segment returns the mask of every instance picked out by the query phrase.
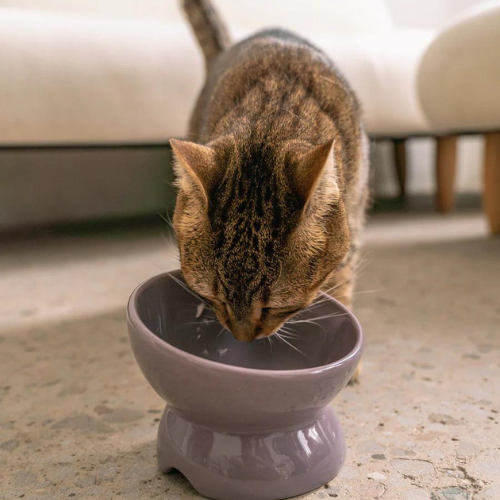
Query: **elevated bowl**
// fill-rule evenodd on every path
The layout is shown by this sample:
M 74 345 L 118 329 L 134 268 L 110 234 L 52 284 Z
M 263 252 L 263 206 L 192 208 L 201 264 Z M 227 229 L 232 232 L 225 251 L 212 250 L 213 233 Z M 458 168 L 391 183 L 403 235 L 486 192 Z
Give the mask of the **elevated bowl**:
M 159 468 L 165 472 L 175 468 L 184 474 L 196 490 L 207 497 L 222 500 L 270 500 L 291 497 L 317 488 L 334 477 L 342 467 L 346 451 L 344 435 L 330 403 L 352 376 L 361 355 L 363 342 L 362 330 L 357 320 L 341 303 L 326 295 L 286 323 L 286 337 L 259 340 L 249 343 L 240 343 L 221 327 L 214 315 L 184 284 L 178 270 L 151 278 L 143 283 L 132 293 L 128 305 L 128 329 L 133 352 L 142 372 L 151 386 L 167 404 L 159 425 L 157 445 Z

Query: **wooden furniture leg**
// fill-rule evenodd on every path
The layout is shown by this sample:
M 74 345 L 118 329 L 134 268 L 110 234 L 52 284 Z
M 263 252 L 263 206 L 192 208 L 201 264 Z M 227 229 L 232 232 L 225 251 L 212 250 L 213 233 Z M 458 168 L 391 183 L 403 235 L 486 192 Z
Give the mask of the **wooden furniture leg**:
M 406 197 L 406 179 L 407 175 L 406 156 L 406 139 L 393 139 L 394 155 L 394 162 L 397 180 L 398 182 L 400 197 Z
M 445 213 L 449 212 L 453 209 L 455 201 L 455 194 L 454 190 L 456 166 L 457 135 L 445 136 L 437 137 L 436 160 L 436 179 L 437 183 L 436 198 L 436 207 L 439 212 Z
M 492 234 L 500 234 L 500 132 L 485 134 L 484 185 L 484 195 L 483 193 L 484 207 Z

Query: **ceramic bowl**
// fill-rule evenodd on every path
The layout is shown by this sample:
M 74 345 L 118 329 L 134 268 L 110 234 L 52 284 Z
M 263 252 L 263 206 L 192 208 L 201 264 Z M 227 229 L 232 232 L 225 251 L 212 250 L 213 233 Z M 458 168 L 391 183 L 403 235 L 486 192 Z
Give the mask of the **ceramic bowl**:
M 179 270 L 157 276 L 143 283 L 132 293 L 128 306 L 128 321 L 130 340 L 135 357 L 147 381 L 167 404 L 159 425 L 157 445 L 159 468 L 165 472 L 175 468 L 184 474 L 196 490 L 207 497 L 222 500 L 267 500 L 291 497 L 319 487 L 338 473 L 344 461 L 346 450 L 344 436 L 330 403 L 349 380 L 360 358 L 363 340 L 361 327 L 356 319 L 343 305 L 326 295 L 316 304 L 292 318 L 286 327 L 292 332 L 290 337 L 258 340 L 251 343 L 240 343 L 218 323 L 213 313 L 183 284 Z

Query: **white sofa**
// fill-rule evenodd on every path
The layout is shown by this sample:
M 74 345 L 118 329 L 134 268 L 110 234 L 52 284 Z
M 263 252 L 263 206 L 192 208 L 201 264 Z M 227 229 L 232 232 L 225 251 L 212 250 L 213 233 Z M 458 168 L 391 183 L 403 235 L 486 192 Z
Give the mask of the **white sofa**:
M 8 75 L 0 83 L 3 98 L 0 122 L 0 142 L 9 144 L 165 141 L 169 136 L 180 136 L 185 133 L 188 116 L 203 79 L 203 66 L 200 51 L 179 8 L 180 0 L 141 0 L 141 11 L 137 11 L 137 2 L 109 2 L 0 0 L 0 67 L 8 70 Z M 418 102 L 415 84 L 418 61 L 433 34 L 423 31 L 394 32 L 389 11 L 382 0 L 315 0 L 305 8 L 305 0 L 253 1 L 214 0 L 237 40 L 263 27 L 282 26 L 302 34 L 327 51 L 350 80 L 363 103 L 368 130 L 373 135 L 392 136 L 426 132 L 428 124 Z M 16 5 L 15 10 L 4 5 Z
M 464 12 L 442 29 L 424 53 L 418 70 L 418 97 L 432 129 L 446 135 L 443 141 L 447 142 L 447 150 L 442 152 L 444 161 L 438 164 L 438 180 L 442 183 L 441 190 L 443 199 L 448 208 L 453 202 L 453 192 L 455 173 L 455 159 L 456 137 L 464 133 L 482 133 L 485 139 L 484 158 L 484 206 L 492 233 L 500 233 L 500 1 L 491 0 L 480 4 Z
M 72 0 L 0 0 L 0 64 L 3 76 L 0 82 L 0 145 L 129 144 L 165 143 L 170 136 L 182 136 L 185 132 L 190 111 L 203 79 L 203 65 L 200 51 L 180 11 L 178 0 Z M 449 112 L 457 104 L 448 97 L 449 107 L 439 106 L 436 90 L 445 80 L 433 53 L 447 54 L 440 48 L 448 36 L 448 29 L 441 33 L 423 30 L 398 31 L 394 28 L 389 10 L 383 0 L 274 0 L 214 0 L 233 33 L 236 40 L 260 28 L 279 25 L 293 30 L 308 38 L 326 51 L 338 65 L 357 92 L 363 107 L 367 130 L 373 138 L 387 138 L 395 141 L 398 173 L 402 192 L 405 180 L 404 139 L 417 135 L 438 135 L 439 198 L 443 210 L 451 209 L 452 199 L 449 188 L 454 168 L 455 131 L 476 132 L 466 120 L 458 123 L 462 117 Z M 491 78 L 498 77 L 498 64 L 493 71 L 483 68 Z M 500 124 L 500 115 L 490 123 L 492 130 Z M 500 231 L 496 223 L 492 223 L 492 230 Z M 472 97 L 464 86 L 466 98 Z

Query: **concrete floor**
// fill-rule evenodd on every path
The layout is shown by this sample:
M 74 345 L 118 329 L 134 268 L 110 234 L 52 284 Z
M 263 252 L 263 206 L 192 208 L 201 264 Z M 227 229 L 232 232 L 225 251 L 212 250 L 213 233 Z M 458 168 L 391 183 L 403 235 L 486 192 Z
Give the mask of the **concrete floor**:
M 360 268 L 356 312 L 368 335 L 361 383 L 343 391 L 334 403 L 348 437 L 348 462 L 337 479 L 302 498 L 437 500 L 500 500 L 500 239 L 487 238 L 482 215 L 468 212 L 450 216 L 400 214 L 377 216 L 369 222 L 364 264 Z M 126 334 L 124 307 L 129 293 L 138 282 L 155 273 L 176 267 L 175 255 L 158 230 L 122 231 L 104 235 L 72 236 L 2 244 L 0 266 L 0 499 L 114 498 L 186 500 L 200 497 L 180 474 L 162 476 L 155 469 L 155 432 L 163 404 L 144 380 L 133 359 Z

